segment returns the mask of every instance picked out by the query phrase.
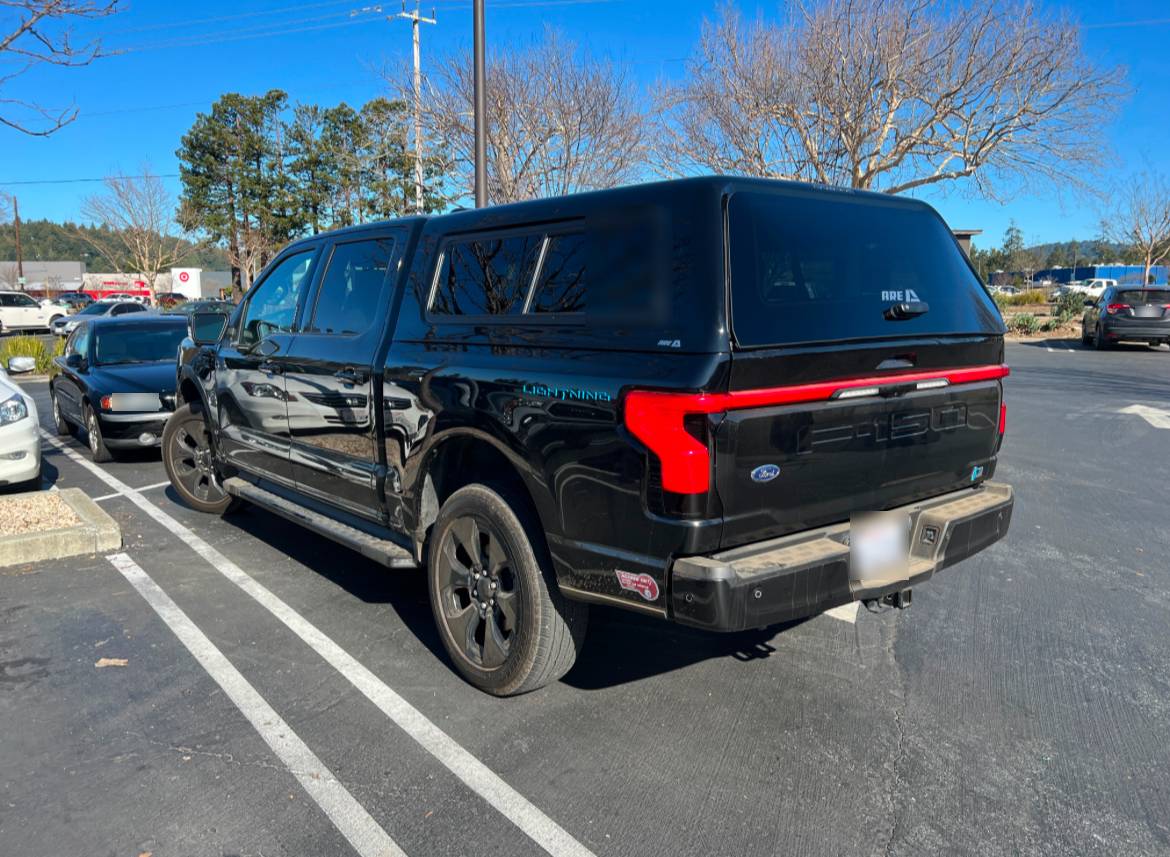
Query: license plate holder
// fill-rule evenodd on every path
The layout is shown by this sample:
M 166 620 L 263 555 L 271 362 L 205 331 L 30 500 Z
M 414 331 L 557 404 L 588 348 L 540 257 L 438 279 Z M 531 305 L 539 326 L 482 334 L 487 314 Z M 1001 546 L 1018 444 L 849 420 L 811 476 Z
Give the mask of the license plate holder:
M 909 575 L 910 519 L 909 514 L 896 512 L 857 513 L 851 517 L 850 545 L 850 578 L 862 584 L 870 585 L 907 580 Z

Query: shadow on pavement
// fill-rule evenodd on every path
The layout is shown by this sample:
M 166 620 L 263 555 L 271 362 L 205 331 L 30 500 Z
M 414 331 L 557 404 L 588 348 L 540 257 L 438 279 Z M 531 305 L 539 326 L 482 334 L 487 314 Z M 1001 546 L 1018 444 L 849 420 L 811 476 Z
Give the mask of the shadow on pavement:
M 725 659 L 729 662 L 751 662 L 769 657 L 777 650 L 770 642 L 780 633 L 802 622 L 734 634 L 721 634 L 701 631 L 625 611 L 593 605 L 591 609 L 589 637 L 575 667 L 562 680 L 570 686 L 587 690 L 606 688 L 676 670 L 704 660 Z M 249 506 L 224 518 L 225 523 L 283 553 L 364 602 L 391 606 L 410 630 L 442 663 L 451 664 L 434 625 L 424 572 L 393 571 L 317 535 L 291 525 L 281 517 Z M 178 498 L 169 487 L 167 495 L 178 503 Z

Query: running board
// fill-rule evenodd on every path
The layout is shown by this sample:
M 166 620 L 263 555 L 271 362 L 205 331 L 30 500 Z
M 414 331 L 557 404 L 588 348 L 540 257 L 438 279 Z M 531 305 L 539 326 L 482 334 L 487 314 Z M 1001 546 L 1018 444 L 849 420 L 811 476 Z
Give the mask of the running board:
M 402 569 L 417 568 L 417 563 L 409 551 L 394 541 L 382 539 L 310 509 L 238 477 L 231 477 L 223 483 L 225 490 L 231 495 L 254 504 L 336 542 L 390 568 Z

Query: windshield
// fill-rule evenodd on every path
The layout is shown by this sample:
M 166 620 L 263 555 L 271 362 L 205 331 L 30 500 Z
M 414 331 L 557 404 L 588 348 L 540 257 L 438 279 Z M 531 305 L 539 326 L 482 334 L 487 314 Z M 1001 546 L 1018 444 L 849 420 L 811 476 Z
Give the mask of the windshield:
M 959 333 L 1002 333 L 1000 315 L 941 219 L 928 208 L 852 194 L 832 194 L 821 192 L 738 192 L 731 197 L 728 214 L 733 330 L 739 346 L 765 346 L 827 341 Z M 886 313 L 896 303 L 925 303 L 927 311 L 894 321 Z
M 1160 305 L 1170 305 L 1170 290 L 1129 290 L 1116 293 L 1117 302 L 1133 305 L 1155 304 Z
M 112 308 L 112 304 L 93 303 L 77 313 L 77 315 L 87 315 L 91 316 L 96 315 L 104 315 Z
M 163 327 L 127 326 L 119 325 L 96 330 L 94 349 L 95 363 L 99 365 L 112 365 L 174 361 L 181 341 L 187 332 L 185 326 L 177 325 Z

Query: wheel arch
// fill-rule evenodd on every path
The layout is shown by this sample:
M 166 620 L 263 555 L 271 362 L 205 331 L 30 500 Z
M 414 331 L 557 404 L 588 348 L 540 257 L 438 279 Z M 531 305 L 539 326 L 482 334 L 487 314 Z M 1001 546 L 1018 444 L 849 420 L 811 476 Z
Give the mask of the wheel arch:
M 551 530 L 556 516 L 540 502 L 541 484 L 524 458 L 506 444 L 484 431 L 471 428 L 451 429 L 432 444 L 421 459 L 413 487 L 411 507 L 415 521 L 414 541 L 420 558 L 425 556 L 425 545 L 443 502 L 460 487 L 477 483 L 486 485 L 505 495 L 523 502 L 542 530 L 541 537 Z

